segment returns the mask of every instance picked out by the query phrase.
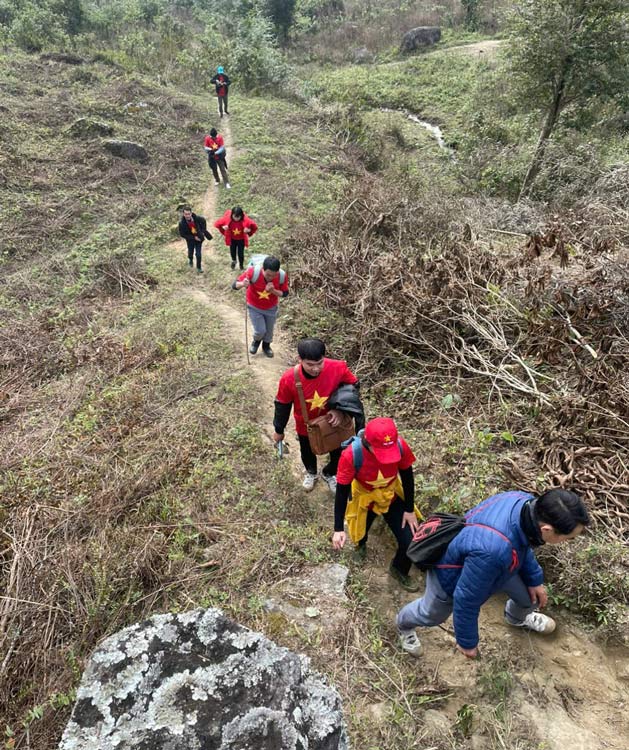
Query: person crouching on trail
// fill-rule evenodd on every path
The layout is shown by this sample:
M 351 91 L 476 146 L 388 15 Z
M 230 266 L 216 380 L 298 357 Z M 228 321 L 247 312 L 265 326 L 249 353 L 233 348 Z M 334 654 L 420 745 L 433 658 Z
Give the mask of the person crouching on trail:
M 246 288 L 247 307 L 253 328 L 253 340 L 249 348 L 250 354 L 256 354 L 261 342 L 264 355 L 270 358 L 274 357 L 271 347 L 276 319 L 279 307 L 278 303 L 280 298 L 286 298 L 289 293 L 288 277 L 285 271 L 280 268 L 280 260 L 272 256 L 266 256 L 262 264 L 250 267 L 233 282 L 232 289 Z
M 343 384 L 358 385 L 358 379 L 350 370 L 345 361 L 331 359 L 325 357 L 326 349 L 324 342 L 316 338 L 306 338 L 299 341 L 297 348 L 299 360 L 298 365 L 285 371 L 280 380 L 275 401 L 274 428 L 273 440 L 277 443 L 284 439 L 284 433 L 293 405 L 295 422 L 300 448 L 301 457 L 306 473 L 302 484 L 306 491 L 311 491 L 318 477 L 317 468 L 317 458 L 311 447 L 296 385 L 296 376 L 300 379 L 310 421 L 327 413 L 330 424 L 337 426 L 342 415 L 338 410 L 330 408 L 329 401 L 333 393 Z M 328 463 L 322 469 L 321 476 L 333 493 L 336 489 L 336 472 L 342 449 L 340 447 L 329 453 Z M 361 422 L 357 416 L 356 421 L 359 430 L 364 422 L 364 415 Z M 362 403 L 360 409 L 362 415 Z
M 179 222 L 178 229 L 180 236 L 186 240 L 188 251 L 189 266 L 193 267 L 193 258 L 196 254 L 196 264 L 198 273 L 202 273 L 202 244 L 205 239 L 211 240 L 212 236 L 207 230 L 207 224 L 205 218 L 192 212 L 191 206 L 185 204 L 182 208 L 182 216 Z
M 416 459 L 405 440 L 399 436 L 394 419 L 380 417 L 368 421 L 365 428 L 343 451 L 339 460 L 335 498 L 333 548 L 339 550 L 345 545 L 346 535 L 343 521 L 347 522 L 350 538 L 357 545 L 354 554 L 355 561 L 362 561 L 366 555 L 366 544 L 369 530 L 377 515 L 382 515 L 397 540 L 398 548 L 389 568 L 389 574 L 407 591 L 417 591 L 420 585 L 408 575 L 412 564 L 406 553 L 418 524 L 414 503 L 414 478 L 412 466 Z
M 220 117 L 223 118 L 223 110 L 228 116 L 228 91 L 231 81 L 225 72 L 223 67 L 219 66 L 215 75 L 212 77 L 210 82 L 215 85 L 216 94 L 218 99 L 218 109 Z
M 543 572 L 532 549 L 543 544 L 555 545 L 571 540 L 581 534 L 589 523 L 587 509 L 577 494 L 566 490 L 552 489 L 538 496 L 519 491 L 512 491 L 496 494 L 473 508 L 465 516 L 466 524 L 448 545 L 438 564 L 428 570 L 424 596 L 401 609 L 397 616 L 397 624 L 402 648 L 414 656 L 422 655 L 422 647 L 414 628 L 436 626 L 444 622 L 452 612 L 457 649 L 468 658 L 477 658 L 479 637 L 478 619 L 481 606 L 495 593 L 501 591 L 508 594 L 504 615 L 507 624 L 543 634 L 555 631 L 555 620 L 535 610 L 546 606 L 548 598 L 543 582 Z
M 244 270 L 244 249 L 249 246 L 249 240 L 255 233 L 258 229 L 257 224 L 245 214 L 243 210 L 239 205 L 231 209 L 226 211 L 222 217 L 214 222 L 214 226 L 221 232 L 225 239 L 225 244 L 230 248 L 231 258 L 231 268 L 235 269 L 237 258 L 239 264 L 240 270 Z
M 204 148 L 208 155 L 208 162 L 213 174 L 216 186 L 220 185 L 218 171 L 220 170 L 223 180 L 226 189 L 230 189 L 230 186 L 226 160 L 226 153 L 223 136 L 220 135 L 215 128 L 211 128 L 209 135 L 205 136 Z

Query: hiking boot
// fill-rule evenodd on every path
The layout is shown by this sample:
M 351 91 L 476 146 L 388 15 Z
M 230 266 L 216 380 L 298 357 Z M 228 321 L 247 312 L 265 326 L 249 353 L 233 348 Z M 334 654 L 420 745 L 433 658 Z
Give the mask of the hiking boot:
M 410 592 L 417 592 L 420 587 L 419 581 L 415 581 L 408 575 L 404 574 L 391 564 L 389 567 L 389 575 L 398 582 L 401 587 Z
M 199 274 L 203 274 L 203 270 L 201 268 L 197 268 L 197 273 Z
M 337 481 L 336 477 L 333 475 L 329 475 L 322 473 L 321 475 L 323 480 L 327 484 L 329 489 L 332 494 L 335 494 L 336 491 Z
M 231 263 L 231 268 L 232 270 L 235 269 L 236 265 L 236 263 L 237 262 L 233 261 Z
M 272 352 L 270 343 L 263 343 L 262 347 L 264 355 L 270 358 L 274 358 L 274 353 Z
M 217 181 L 214 182 L 215 186 L 220 186 L 220 181 L 215 180 Z
M 505 620 L 510 626 L 522 628 L 545 635 L 551 634 L 556 629 L 556 622 L 550 617 L 539 612 L 532 612 L 526 616 L 522 622 L 515 623 L 510 621 L 505 614 Z
M 423 648 L 415 630 L 403 630 L 398 627 L 399 640 L 401 648 L 406 652 L 415 657 L 421 656 L 423 652 Z
M 259 348 L 261 341 L 257 340 L 259 341 L 253 340 L 249 348 L 249 352 L 252 354 L 256 354 Z
M 306 472 L 302 483 L 302 487 L 308 492 L 313 490 L 315 483 L 317 479 L 317 475 Z
M 226 182 L 225 184 L 225 188 L 229 190 L 230 188 L 231 190 L 231 186 L 229 182 Z
M 190 259 L 188 263 L 189 267 L 193 267 L 193 261 L 191 260 Z
M 359 565 L 365 561 L 367 555 L 367 551 L 366 544 L 358 544 L 354 549 L 352 553 L 352 558 L 353 562 Z

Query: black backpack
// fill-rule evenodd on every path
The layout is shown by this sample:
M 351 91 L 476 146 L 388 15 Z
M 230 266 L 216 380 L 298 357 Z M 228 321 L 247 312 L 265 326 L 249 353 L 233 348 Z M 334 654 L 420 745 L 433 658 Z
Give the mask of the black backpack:
M 465 517 L 453 514 L 443 513 L 435 513 L 419 525 L 407 550 L 406 555 L 420 570 L 427 570 L 437 564 L 445 552 L 449 544 L 466 525 Z
M 466 517 L 447 513 L 435 513 L 419 525 L 406 554 L 413 563 L 420 569 L 425 571 L 435 566 L 446 551 L 449 544 L 460 532 L 466 526 L 476 526 L 487 530 L 498 536 L 510 545 L 512 554 L 510 572 L 516 570 L 519 564 L 518 554 L 508 537 L 496 529 L 485 524 L 470 523 L 469 519 L 480 510 L 476 509 Z

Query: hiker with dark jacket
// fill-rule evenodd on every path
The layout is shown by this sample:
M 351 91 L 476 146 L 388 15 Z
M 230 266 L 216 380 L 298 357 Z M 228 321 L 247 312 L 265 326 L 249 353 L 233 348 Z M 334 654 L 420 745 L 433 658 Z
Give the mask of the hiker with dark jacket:
M 230 189 L 229 177 L 227 169 L 226 152 L 223 136 L 220 135 L 215 128 L 212 128 L 209 133 L 205 138 L 204 144 L 204 148 L 208 155 L 208 163 L 213 174 L 216 186 L 220 185 L 219 175 L 218 172 L 220 171 L 226 189 Z
M 359 562 L 365 558 L 369 530 L 377 515 L 382 515 L 395 537 L 398 545 L 397 551 L 389 566 L 389 573 L 405 590 L 418 591 L 418 584 L 409 576 L 411 562 L 406 553 L 418 524 L 414 503 L 414 478 L 412 465 L 415 461 L 415 457 L 405 440 L 399 436 L 395 422 L 389 418 L 376 418 L 367 422 L 366 426 L 342 452 L 338 466 L 335 498 L 333 546 L 336 550 L 343 548 L 347 537 L 344 527 L 346 521 L 351 540 L 356 544 L 354 559 Z
M 255 233 L 259 229 L 257 225 L 243 210 L 240 206 L 236 206 L 229 210 L 225 211 L 224 215 L 214 222 L 214 226 L 219 230 L 224 237 L 226 245 L 230 248 L 231 260 L 231 268 L 235 269 L 237 259 L 240 269 L 244 271 L 244 251 L 249 245 L 249 240 Z
M 581 534 L 589 523 L 587 509 L 577 494 L 563 489 L 552 489 L 538 496 L 519 491 L 503 492 L 488 498 L 465 515 L 466 524 L 448 545 L 445 552 L 435 567 L 428 570 L 424 595 L 419 599 L 407 605 L 398 613 L 397 623 L 402 649 L 417 657 L 423 650 L 414 628 L 440 625 L 452 612 L 457 649 L 469 659 L 478 656 L 478 619 L 481 606 L 496 592 L 506 592 L 509 597 L 503 614 L 508 625 L 543 634 L 553 633 L 555 626 L 554 619 L 535 610 L 545 607 L 548 597 L 543 582 L 543 572 L 534 555 L 534 548 L 544 544 L 556 545 L 571 540 Z
M 364 424 L 364 410 L 357 390 L 358 380 L 344 361 L 325 358 L 326 344 L 318 338 L 305 338 L 298 342 L 297 350 L 299 361 L 297 367 L 286 369 L 280 380 L 275 401 L 274 426 L 273 440 L 277 443 L 283 440 L 285 429 L 294 405 L 294 416 L 301 457 L 305 470 L 303 486 L 306 491 L 311 491 L 319 475 L 317 469 L 317 458 L 310 445 L 307 428 L 296 386 L 296 377 L 299 377 L 303 390 L 305 403 L 310 421 L 325 414 L 333 426 L 338 425 L 344 411 L 354 417 L 357 430 Z M 329 452 L 329 460 L 322 470 L 321 475 L 332 493 L 336 491 L 336 473 L 342 449 L 338 448 Z
M 202 244 L 205 239 L 211 240 L 212 236 L 207 230 L 207 223 L 205 218 L 192 212 L 191 206 L 185 204 L 182 208 L 182 216 L 179 222 L 178 229 L 180 236 L 186 240 L 188 251 L 189 266 L 193 267 L 193 258 L 196 254 L 196 265 L 198 273 L 202 273 Z
M 225 72 L 223 67 L 219 66 L 215 75 L 212 77 L 210 82 L 215 85 L 216 94 L 218 99 L 218 104 L 219 114 L 222 119 L 223 116 L 223 110 L 229 116 L 228 105 L 228 91 L 231 83 L 229 78 Z
M 270 358 L 274 356 L 271 347 L 276 319 L 279 307 L 279 300 L 288 297 L 289 291 L 288 277 L 285 271 L 281 268 L 279 259 L 272 256 L 266 256 L 261 263 L 248 267 L 232 284 L 233 290 L 246 289 L 247 310 L 253 327 L 253 340 L 249 348 L 250 354 L 256 354 L 261 343 L 264 355 Z

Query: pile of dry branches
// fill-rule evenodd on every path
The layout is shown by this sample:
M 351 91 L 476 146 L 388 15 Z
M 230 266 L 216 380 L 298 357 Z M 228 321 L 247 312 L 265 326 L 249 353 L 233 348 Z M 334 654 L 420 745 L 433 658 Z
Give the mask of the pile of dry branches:
M 342 211 L 339 226 L 331 230 L 310 226 L 302 232 L 311 238 L 300 276 L 309 293 L 342 315 L 343 355 L 357 362 L 362 378 L 374 384 L 401 374 L 406 402 L 427 403 L 420 393 L 438 391 L 445 383 L 462 395 L 469 410 L 509 413 L 513 431 L 527 436 L 527 448 L 517 463 L 504 468 L 517 485 L 534 490 L 541 472 L 551 484 L 570 486 L 584 493 L 596 517 L 618 536 L 629 534 L 629 466 L 626 458 L 629 441 L 629 255 L 617 242 L 594 250 L 594 233 L 553 220 L 547 230 L 518 247 L 495 247 L 477 238 L 461 217 L 459 206 L 434 206 L 431 199 L 390 198 L 368 184 L 357 191 Z

